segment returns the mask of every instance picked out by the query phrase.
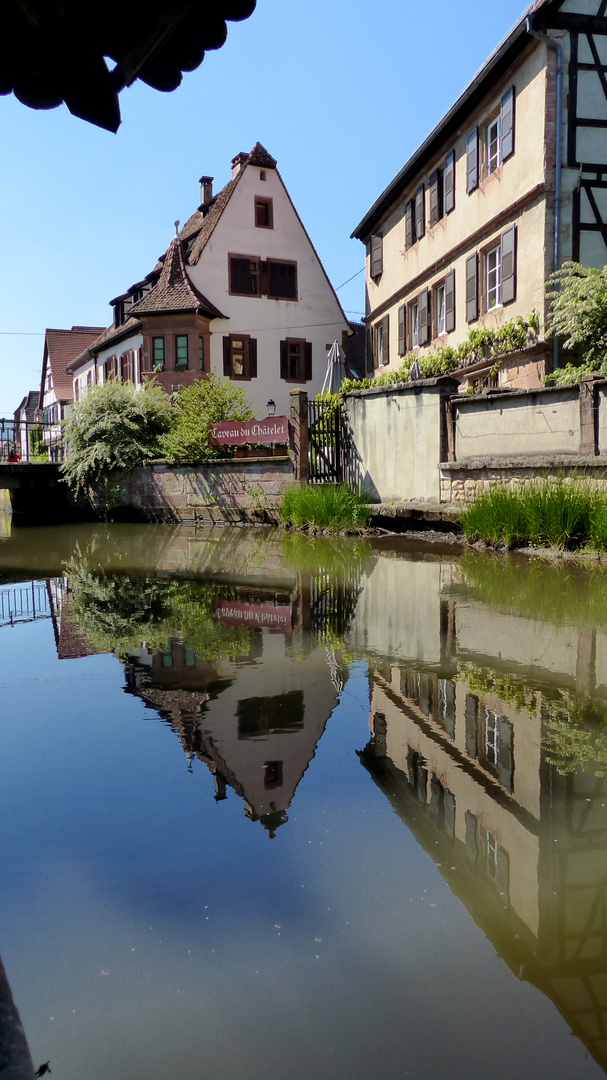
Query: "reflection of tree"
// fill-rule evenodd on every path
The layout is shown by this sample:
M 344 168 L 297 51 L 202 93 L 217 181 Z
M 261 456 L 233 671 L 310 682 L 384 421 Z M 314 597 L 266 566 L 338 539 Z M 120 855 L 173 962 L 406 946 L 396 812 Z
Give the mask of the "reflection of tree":
M 229 586 L 195 582 L 181 582 L 95 573 L 74 561 L 68 566 L 69 590 L 66 606 L 89 643 L 102 652 L 112 652 L 118 656 L 126 656 L 136 651 L 144 641 L 150 651 L 161 651 L 173 638 L 178 638 L 198 656 L 208 659 L 219 659 L 249 652 L 250 632 L 249 627 L 227 627 L 213 618 L 213 605 L 216 598 L 234 599 L 235 591 Z

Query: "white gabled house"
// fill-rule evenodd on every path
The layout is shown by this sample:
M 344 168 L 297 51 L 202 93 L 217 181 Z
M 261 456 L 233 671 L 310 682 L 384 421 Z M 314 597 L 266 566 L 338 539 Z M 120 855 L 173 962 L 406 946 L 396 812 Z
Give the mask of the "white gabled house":
M 101 383 L 112 377 L 139 382 L 154 377 L 170 393 L 212 371 L 244 385 L 255 413 L 264 414 L 268 400 L 275 401 L 277 413 L 288 413 L 290 389 L 304 387 L 311 397 L 321 390 L 327 365 L 327 351 L 337 339 L 347 355 L 350 327 L 333 288 L 276 167 L 276 162 L 258 142 L 249 154 L 241 153 L 232 160 L 232 178 L 214 197 L 211 177 L 201 177 L 201 202 L 150 275 L 113 300 L 114 323 L 68 367 L 73 375 L 75 398 L 92 382 Z

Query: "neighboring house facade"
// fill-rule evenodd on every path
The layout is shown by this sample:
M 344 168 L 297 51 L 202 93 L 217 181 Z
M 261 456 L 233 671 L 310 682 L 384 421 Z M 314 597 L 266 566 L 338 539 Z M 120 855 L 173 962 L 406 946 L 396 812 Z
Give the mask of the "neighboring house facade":
M 40 395 L 38 390 L 32 390 L 24 397 L 14 413 L 14 454 L 21 460 L 29 460 L 35 451 L 32 441 L 38 436 L 34 432 L 34 427 L 39 421 L 39 401 Z
M 557 265 L 570 258 L 592 267 L 607 264 L 607 20 L 604 0 L 535 0 L 433 131 L 379 197 L 352 234 L 366 244 L 367 375 L 397 369 L 405 354 L 421 355 L 443 345 L 458 346 L 472 329 L 497 328 L 512 318 L 538 312 L 539 330 L 525 351 L 507 356 L 496 373 L 493 359 L 479 361 L 455 373 L 470 385 L 536 386 L 553 367 L 553 344 L 545 345 L 546 306 L 544 284 Z M 562 94 L 557 93 L 559 54 L 562 58 Z M 557 105 L 563 105 L 560 125 Z
M 301 387 L 313 395 L 321 390 L 327 365 L 327 351 L 336 339 L 347 354 L 349 324 L 310 239 L 294 207 L 272 157 L 258 142 L 250 154 L 240 153 L 232 161 L 232 179 L 213 197 L 211 177 L 201 177 L 201 203 L 155 268 L 144 279 L 113 300 L 114 323 L 69 366 L 74 379 L 74 397 L 92 383 L 102 383 L 111 378 L 131 379 L 135 384 L 154 376 L 169 393 L 212 371 L 242 384 L 255 413 L 264 413 L 269 399 L 275 401 L 278 413 L 288 413 L 290 389 Z
M 74 326 L 70 329 L 46 329 L 41 380 L 38 405 L 44 429 L 43 437 L 48 449 L 51 460 L 60 455 L 59 445 L 61 430 L 61 421 L 65 419 L 73 398 L 72 374 L 67 371 L 68 363 L 90 346 L 99 336 L 103 328 L 84 326 Z

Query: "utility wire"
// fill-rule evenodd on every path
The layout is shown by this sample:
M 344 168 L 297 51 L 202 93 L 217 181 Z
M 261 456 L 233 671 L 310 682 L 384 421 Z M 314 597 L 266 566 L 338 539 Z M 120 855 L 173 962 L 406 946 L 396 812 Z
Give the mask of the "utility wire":
M 363 266 L 360 270 L 353 275 L 338 287 L 334 290 L 337 291 L 342 288 L 351 281 L 362 273 L 364 272 L 365 267 Z

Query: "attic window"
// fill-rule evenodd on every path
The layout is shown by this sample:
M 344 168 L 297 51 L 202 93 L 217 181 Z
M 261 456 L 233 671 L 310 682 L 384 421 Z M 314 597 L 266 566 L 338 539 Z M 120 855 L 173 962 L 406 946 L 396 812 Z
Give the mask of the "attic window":
M 263 197 L 255 197 L 255 227 L 273 229 L 273 212 L 272 199 Z
M 260 180 L 262 181 L 266 181 L 266 171 L 264 170 L 260 170 Z

